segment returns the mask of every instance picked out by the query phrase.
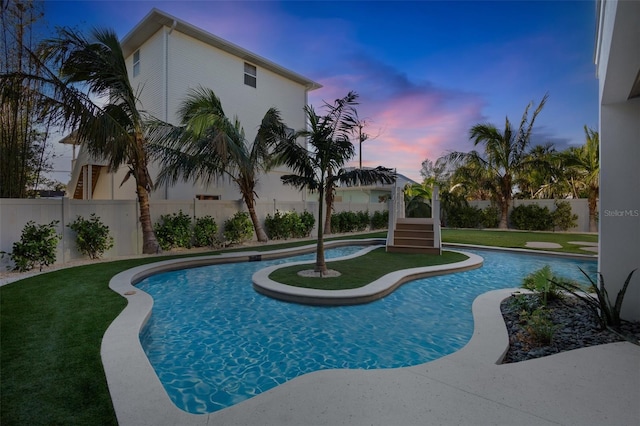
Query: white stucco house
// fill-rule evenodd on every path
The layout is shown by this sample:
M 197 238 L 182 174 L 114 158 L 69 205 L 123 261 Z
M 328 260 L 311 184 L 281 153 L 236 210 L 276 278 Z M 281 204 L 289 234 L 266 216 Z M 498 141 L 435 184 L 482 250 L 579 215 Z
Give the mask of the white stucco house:
M 303 108 L 307 103 L 308 92 L 322 86 L 315 82 L 251 52 L 157 9 L 152 9 L 121 41 L 133 90 L 140 90 L 140 107 L 155 117 L 179 125 L 176 112 L 189 89 L 200 86 L 212 89 L 221 100 L 226 115 L 232 119 L 237 116 L 242 124 L 248 141 L 252 141 L 263 116 L 270 107 L 277 107 L 286 126 L 297 130 L 306 126 Z M 76 157 L 75 146 L 71 180 L 68 186 L 68 196 L 77 199 L 136 199 L 133 180 L 120 186 L 126 172 L 124 168 L 111 175 L 100 161 L 89 157 L 81 146 Z M 238 200 L 241 194 L 226 178 L 210 185 L 188 182 L 160 188 L 150 194 L 151 200 L 202 199 Z M 286 170 L 277 169 L 259 179 L 259 198 L 289 201 L 302 201 L 306 194 L 294 188 L 282 185 L 280 177 Z M 160 168 L 152 163 L 150 170 L 151 176 L 155 177 Z M 62 143 L 74 143 L 72 135 L 63 138 Z
M 600 145 L 599 258 L 599 271 L 603 274 L 610 298 L 614 299 L 629 273 L 634 269 L 638 269 L 629 285 L 622 309 L 622 318 L 640 320 L 640 117 L 640 1 L 597 0 L 598 18 L 595 58 L 599 87 L 600 120 L 599 125 Z

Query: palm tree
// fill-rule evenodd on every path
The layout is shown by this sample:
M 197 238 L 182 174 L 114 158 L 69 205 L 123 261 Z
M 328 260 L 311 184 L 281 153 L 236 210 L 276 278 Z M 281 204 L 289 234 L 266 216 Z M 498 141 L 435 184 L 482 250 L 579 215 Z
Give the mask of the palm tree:
M 345 97 L 336 100 L 333 105 L 326 103 L 327 115 L 319 116 L 312 106 L 305 106 L 304 110 L 307 118 L 309 128 L 297 132 L 279 143 L 277 149 L 279 162 L 289 167 L 294 173 L 280 177 L 285 184 L 319 193 L 318 230 L 315 271 L 322 275 L 327 272 L 324 253 L 322 212 L 324 207 L 325 193 L 338 183 L 351 184 L 359 183 L 365 185 L 381 182 L 389 184 L 395 182 L 395 173 L 389 169 L 381 167 L 373 169 L 346 169 L 342 166 L 355 155 L 355 148 L 350 139 L 358 122 L 354 107 L 357 99 L 357 93 L 349 92 Z M 302 146 L 296 142 L 298 137 L 307 138 L 308 147 Z
M 599 133 L 585 125 L 584 128 L 586 140 L 585 144 L 579 148 L 572 147 L 564 151 L 565 163 L 569 170 L 573 172 L 571 179 L 571 184 L 574 189 L 574 194 L 578 197 L 579 191 L 587 196 L 589 209 L 589 226 L 590 232 L 597 232 L 596 210 L 599 193 Z
M 424 179 L 423 183 L 406 184 L 403 190 L 405 201 L 405 215 L 410 218 L 415 217 L 427 218 L 431 216 L 431 207 L 430 202 L 432 195 L 432 187 L 434 183 L 434 179 Z
M 566 177 L 567 171 L 563 157 L 554 147 L 552 143 L 534 146 L 529 152 L 516 182 L 522 196 L 528 198 L 552 199 L 557 198 L 564 198 L 568 195 L 569 191 Z
M 44 73 L 40 75 L 22 75 L 40 82 L 39 93 L 52 123 L 66 129 L 73 129 L 77 138 L 93 157 L 106 160 L 110 173 L 126 165 L 129 170 L 125 180 L 132 176 L 135 180 L 143 237 L 143 253 L 157 253 L 160 249 L 153 230 L 149 207 L 149 192 L 153 186 L 148 170 L 147 141 L 145 137 L 145 115 L 138 107 L 138 97 L 130 83 L 121 46 L 115 31 L 107 29 L 93 29 L 87 37 L 76 31 L 62 28 L 57 37 L 43 41 L 38 55 L 30 51 L 32 57 L 37 59 Z M 96 98 L 108 100 L 101 106 L 92 100 Z M 8 79 L 16 76 L 2 76 L 2 84 Z
M 489 177 L 489 181 L 482 180 L 492 192 L 493 198 L 501 210 L 500 228 L 506 229 L 508 221 L 508 210 L 513 198 L 513 186 L 526 160 L 526 153 L 535 119 L 542 109 L 548 97 L 546 94 L 529 119 L 528 114 L 533 103 L 529 104 L 525 110 L 518 128 L 514 129 L 507 116 L 504 129 L 501 133 L 495 126 L 489 123 L 479 124 L 472 127 L 470 131 L 470 137 L 474 142 L 474 146 L 485 145 L 483 154 L 475 150 L 468 153 L 454 152 L 447 156 L 453 161 L 462 161 L 467 168 L 469 173 L 477 173 L 479 177 Z
M 253 143 L 247 142 L 243 128 L 237 118 L 232 122 L 225 114 L 220 100 L 211 89 L 201 87 L 190 90 L 177 113 L 183 126 L 177 127 L 160 122 L 151 133 L 153 155 L 161 164 L 162 168 L 157 180 L 158 185 L 166 183 L 174 184 L 181 178 L 186 181 L 202 181 L 207 185 L 219 177 L 226 176 L 237 185 L 251 218 L 258 241 L 267 242 L 267 236 L 257 216 L 255 208 L 257 195 L 256 190 L 259 174 L 267 171 L 275 164 L 271 160 L 271 149 L 277 141 L 286 137 L 286 128 L 277 109 L 271 108 L 265 114 Z

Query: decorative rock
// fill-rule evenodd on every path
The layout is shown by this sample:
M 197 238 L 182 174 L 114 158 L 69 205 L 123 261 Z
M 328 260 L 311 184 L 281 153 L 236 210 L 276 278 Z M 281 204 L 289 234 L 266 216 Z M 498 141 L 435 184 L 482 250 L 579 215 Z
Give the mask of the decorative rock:
M 551 344 L 547 346 L 536 346 L 536 342 L 525 329 L 526 321 L 523 325 L 520 321 L 520 312 L 524 303 L 514 303 L 515 298 L 527 298 L 527 304 L 541 305 L 536 295 L 514 295 L 501 303 L 501 309 L 509 335 L 510 347 L 502 363 L 517 362 L 549 355 L 569 350 L 601 344 L 611 343 L 626 340 L 622 336 L 608 329 L 601 330 L 597 319 L 593 311 L 581 301 L 573 297 L 565 296 L 563 300 L 550 300 L 545 309 L 549 311 L 553 323 L 557 327 L 553 336 Z M 623 322 L 621 332 L 630 340 L 640 344 L 640 322 Z

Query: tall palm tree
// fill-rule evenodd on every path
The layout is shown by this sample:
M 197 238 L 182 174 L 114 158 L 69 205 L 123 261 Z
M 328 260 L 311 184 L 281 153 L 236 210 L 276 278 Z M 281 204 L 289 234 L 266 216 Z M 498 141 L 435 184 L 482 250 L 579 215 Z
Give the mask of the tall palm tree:
M 585 125 L 584 128 L 586 140 L 584 145 L 578 148 L 572 147 L 564 151 L 565 163 L 572 173 L 571 182 L 575 195 L 585 194 L 588 198 L 589 216 L 589 226 L 590 232 L 598 232 L 596 216 L 597 208 L 597 202 L 599 194 L 599 173 L 600 169 L 599 158 L 599 133 Z
M 523 169 L 532 130 L 536 117 L 541 111 L 549 96 L 545 95 L 529 120 L 529 111 L 533 103 L 527 106 L 517 129 L 513 128 L 510 120 L 506 116 L 504 128 L 501 132 L 491 123 L 477 124 L 470 129 L 470 137 L 474 142 L 474 146 L 483 145 L 483 154 L 475 150 L 468 153 L 460 152 L 452 152 L 448 157 L 453 161 L 460 161 L 469 168 L 469 172 L 476 172 L 480 174 L 489 173 L 491 190 L 494 198 L 501 210 L 501 216 L 499 228 L 506 229 L 508 222 L 508 210 L 513 198 L 513 187 L 518 175 Z
M 522 196 L 528 198 L 537 198 L 544 199 L 565 198 L 569 193 L 569 188 L 566 177 L 567 171 L 563 157 L 560 152 L 556 151 L 552 143 L 548 143 L 543 145 L 537 145 L 531 148 L 524 163 L 522 172 L 518 175 L 517 184 Z
M 139 109 L 138 94 L 131 86 L 121 46 L 115 31 L 108 29 L 94 29 L 86 36 L 74 30 L 64 28 L 59 30 L 57 37 L 43 41 L 37 58 L 44 71 L 42 75 L 23 76 L 40 82 L 39 93 L 52 123 L 67 129 L 73 129 L 78 139 L 93 157 L 105 160 L 111 173 L 123 166 L 127 166 L 129 170 L 125 180 L 132 176 L 135 180 L 137 196 L 140 209 L 140 219 L 143 235 L 143 253 L 157 253 L 160 249 L 153 230 L 149 207 L 149 192 L 153 185 L 148 170 L 147 141 L 145 137 L 145 123 L 147 116 Z M 108 100 L 101 106 L 94 102 L 95 98 Z M 34 58 L 36 53 L 30 52 Z
M 243 129 L 237 117 L 233 122 L 226 116 L 220 100 L 211 89 L 199 87 L 189 91 L 178 112 L 182 125 L 178 127 L 160 122 L 151 133 L 153 155 L 161 164 L 162 168 L 157 180 L 158 185 L 166 183 L 175 184 L 179 179 L 196 181 L 200 180 L 208 184 L 220 177 L 226 177 L 236 184 L 249 213 L 258 242 L 267 242 L 267 236 L 257 216 L 255 208 L 257 195 L 256 190 L 259 174 L 266 172 L 275 164 L 272 160 L 271 150 L 279 140 L 287 137 L 286 128 L 277 109 L 271 108 L 265 114 L 253 143 L 248 143 Z
M 323 212 L 326 192 L 334 187 L 336 183 L 369 185 L 380 182 L 389 184 L 395 182 L 395 173 L 390 169 L 379 167 L 372 169 L 344 169 L 343 165 L 355 155 L 355 148 L 350 139 L 358 122 L 355 110 L 357 96 L 356 92 L 349 92 L 345 97 L 338 99 L 332 104 L 324 103 L 328 113 L 321 116 L 317 114 L 312 106 L 305 106 L 304 110 L 308 121 L 308 129 L 300 130 L 279 143 L 277 149 L 279 162 L 289 167 L 294 172 L 281 177 L 283 183 L 302 189 L 306 189 L 319 194 L 318 221 L 318 230 L 315 271 L 324 274 L 327 270 L 324 253 L 322 212 Z M 308 147 L 304 147 L 296 142 L 299 137 L 307 138 Z

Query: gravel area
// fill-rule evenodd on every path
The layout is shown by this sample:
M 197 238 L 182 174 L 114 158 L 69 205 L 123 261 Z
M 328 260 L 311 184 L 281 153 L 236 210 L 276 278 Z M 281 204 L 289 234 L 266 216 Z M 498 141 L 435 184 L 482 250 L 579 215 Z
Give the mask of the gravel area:
M 520 317 L 524 307 L 534 307 L 541 306 L 537 295 L 529 294 L 513 295 L 501 303 L 501 309 L 509 334 L 510 347 L 502 363 L 517 362 L 550 355 L 561 352 L 590 346 L 627 340 L 640 345 L 640 322 L 628 322 L 624 321 L 619 332 L 608 329 L 601 329 L 594 313 L 585 303 L 572 296 L 565 296 L 561 299 L 556 299 L 548 301 L 546 309 L 550 315 L 554 330 L 551 342 L 547 344 L 541 343 L 530 333 L 526 321 Z

